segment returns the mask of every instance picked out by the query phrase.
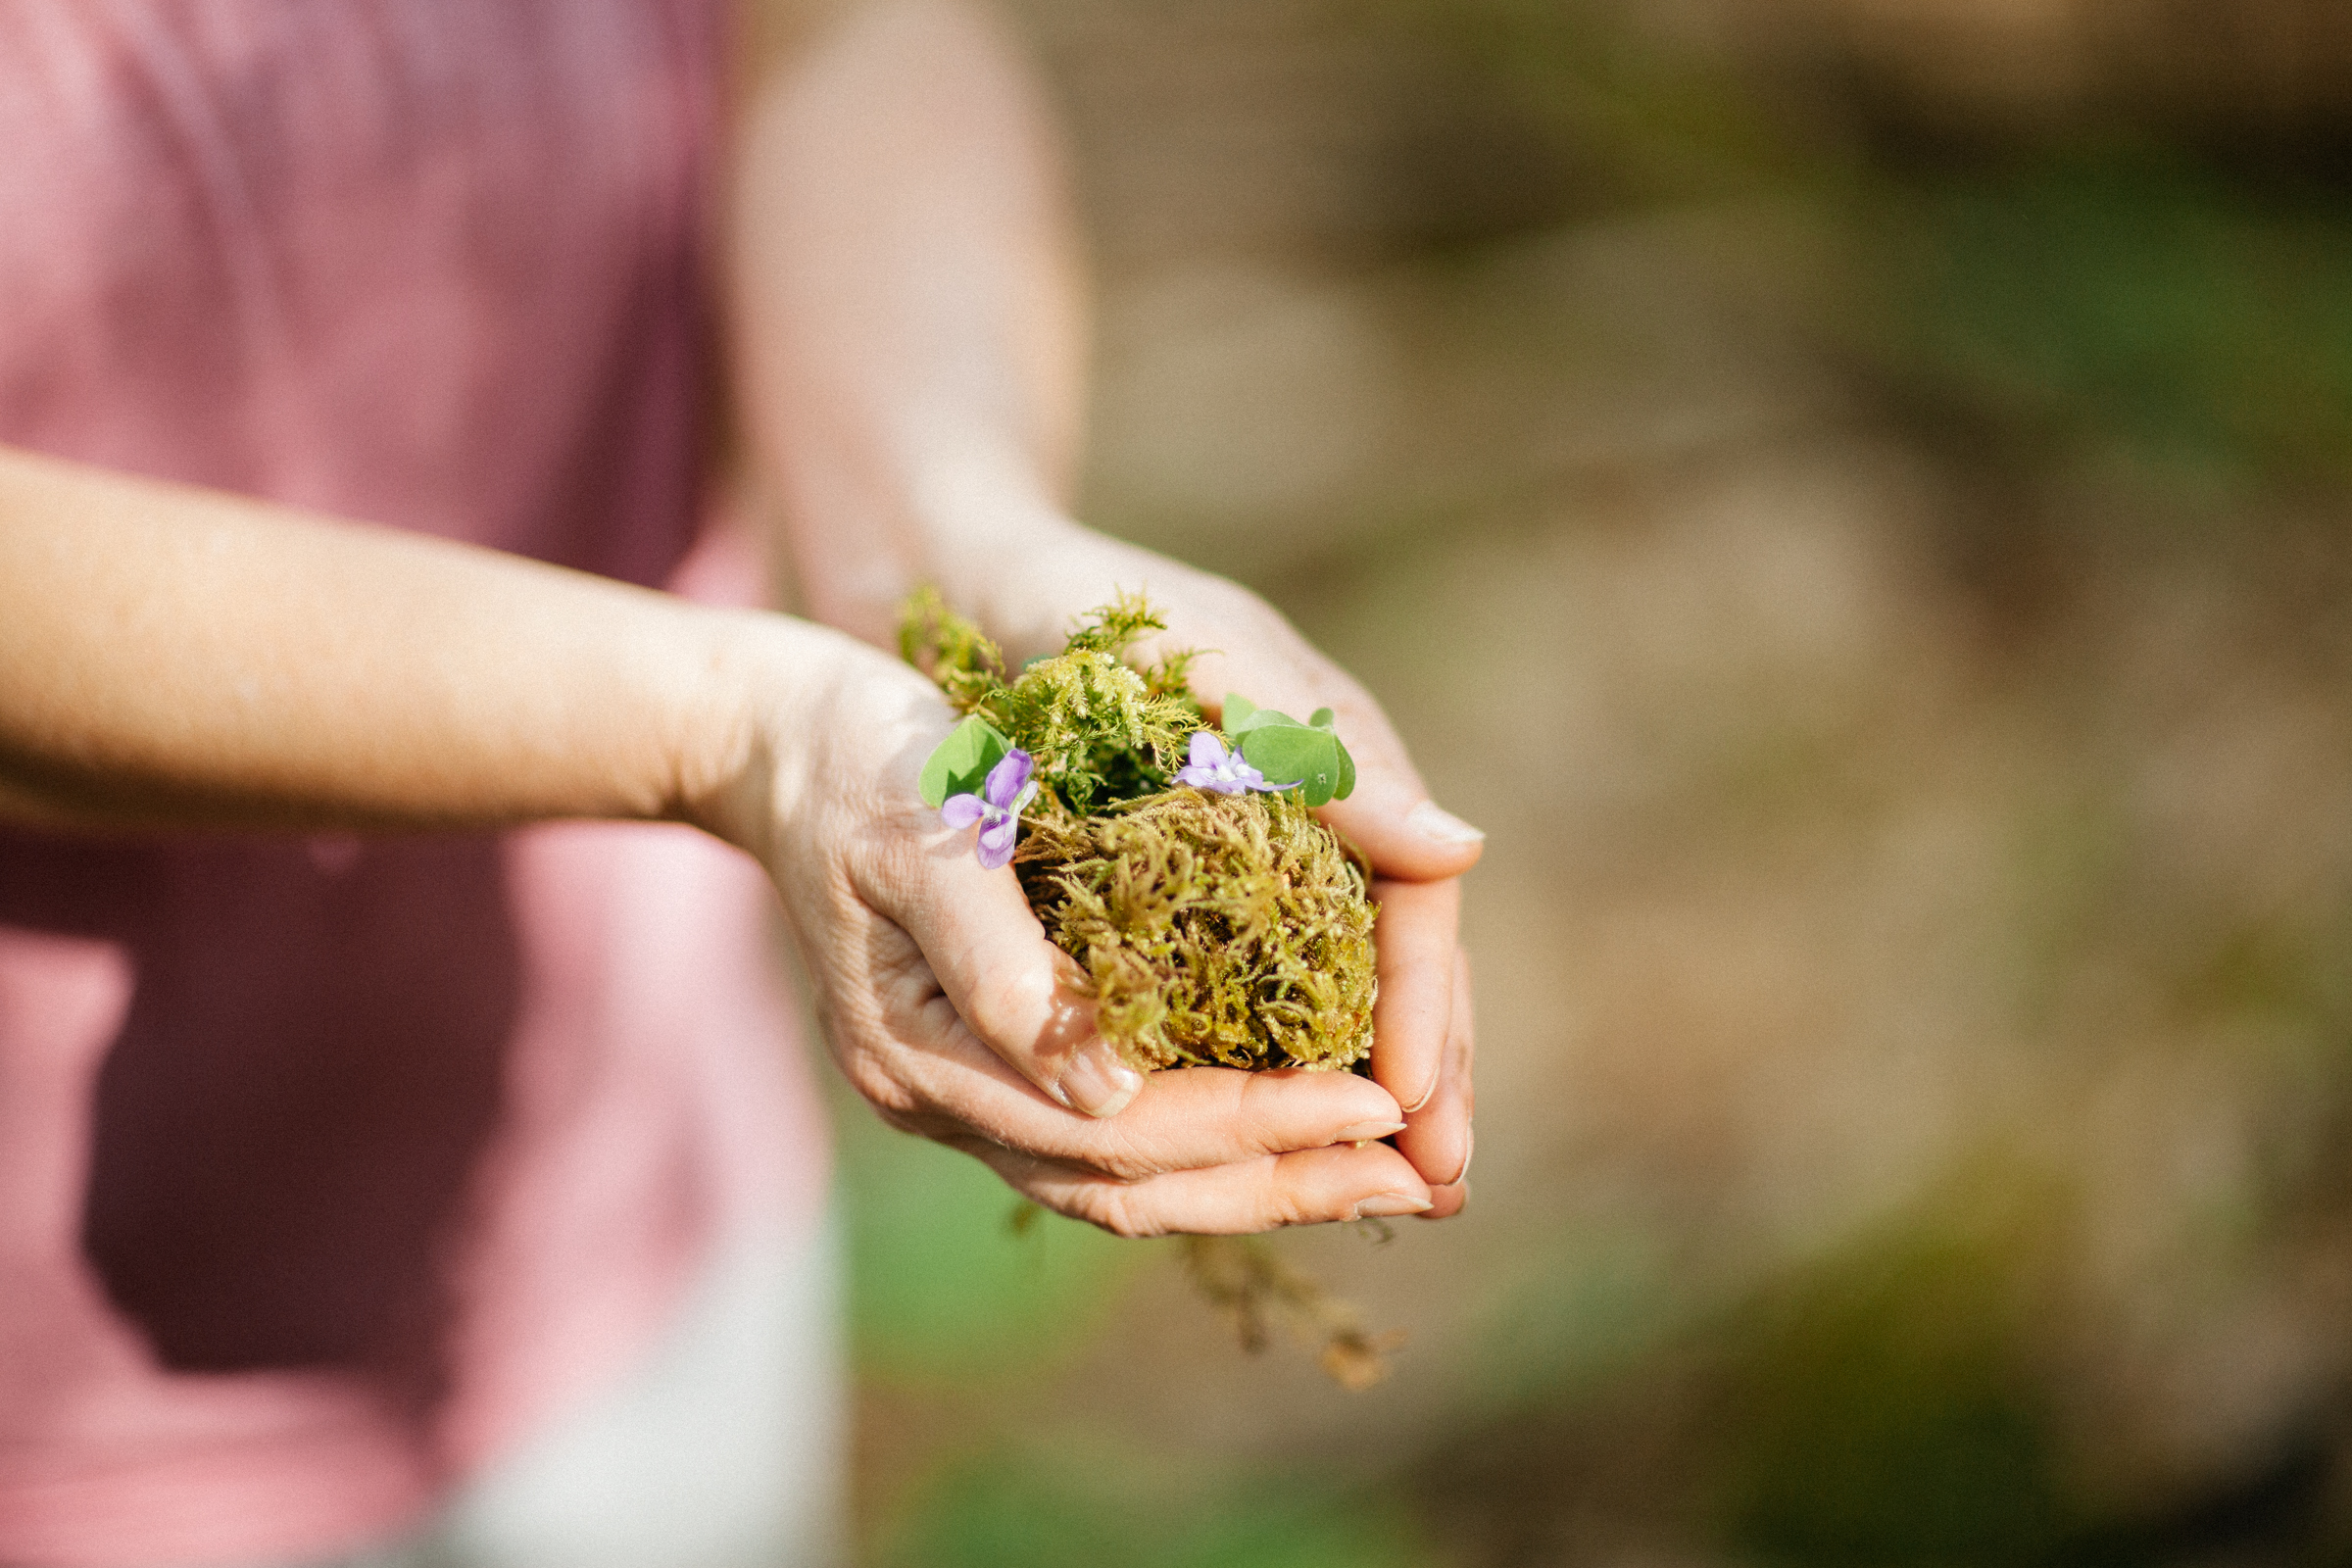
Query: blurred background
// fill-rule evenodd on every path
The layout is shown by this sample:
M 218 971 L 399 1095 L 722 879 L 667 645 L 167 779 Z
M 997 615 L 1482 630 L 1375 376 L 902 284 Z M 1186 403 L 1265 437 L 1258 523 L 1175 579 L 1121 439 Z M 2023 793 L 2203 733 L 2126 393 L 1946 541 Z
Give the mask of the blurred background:
M 1160 1244 L 1121 1244 L 1053 1218 L 1014 1234 L 1009 1195 L 977 1165 L 841 1114 L 855 1275 L 859 1530 L 874 1565 L 1212 1568 L 1804 1563 L 2254 1564 L 2352 1561 L 2352 5 L 2304 0 L 1012 0 L 1069 128 L 1102 292 L 1099 388 L 1085 516 L 1259 588 L 1388 703 L 1443 802 L 1492 834 L 1467 905 L 1483 1047 L 1475 1200 L 1458 1223 L 1282 1237 L 1282 1255 L 1409 1337 L 1386 1385 L 1348 1395 L 1292 1345 L 1246 1356 Z

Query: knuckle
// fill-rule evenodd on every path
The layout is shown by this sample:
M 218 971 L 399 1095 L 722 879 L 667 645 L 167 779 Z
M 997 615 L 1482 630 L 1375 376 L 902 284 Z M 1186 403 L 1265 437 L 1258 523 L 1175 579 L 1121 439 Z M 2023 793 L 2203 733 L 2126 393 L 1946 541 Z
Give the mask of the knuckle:
M 931 823 L 906 820 L 873 809 L 858 809 L 833 827 L 836 846 L 829 865 L 835 881 L 844 894 L 894 919 L 906 911 L 927 882 L 931 864 L 922 848 Z
M 894 924 L 901 924 L 910 902 L 912 879 L 898 846 L 879 846 L 857 854 L 844 850 L 844 858 L 833 864 L 826 891 L 845 918 L 860 915 L 877 916 Z M 863 833 L 853 836 L 862 841 Z
M 1102 1124 L 1102 1144 L 1084 1152 L 1079 1160 L 1085 1169 L 1123 1183 L 1133 1184 L 1165 1173 L 1172 1168 L 1170 1161 L 1109 1124 Z
M 1101 1159 L 1094 1168 L 1104 1178 L 1126 1185 L 1136 1185 L 1167 1173 L 1171 1167 L 1163 1161 L 1150 1159 L 1134 1154 L 1119 1154 Z
M 1284 1157 L 1273 1162 L 1260 1206 L 1262 1228 L 1277 1228 L 1312 1224 L 1339 1217 L 1320 1201 L 1298 1160 Z
M 1292 1195 L 1284 1195 L 1276 1200 L 1258 1218 L 1258 1229 L 1265 1230 L 1292 1228 L 1314 1224 L 1326 1218 L 1335 1217 L 1311 1213 Z
M 1052 973 L 1040 966 L 994 966 L 977 978 L 967 997 L 966 1022 L 994 1048 L 1012 1042 L 1025 1021 L 1043 1014 L 1052 1000 L 1054 985 Z
M 1079 1217 L 1112 1235 L 1123 1239 L 1140 1240 L 1164 1234 L 1165 1230 L 1149 1211 L 1135 1189 L 1121 1186 L 1089 1185 L 1078 1198 Z
M 1249 1148 L 1262 1153 L 1282 1152 L 1291 1141 L 1284 1136 L 1285 1117 L 1281 1092 L 1286 1084 L 1295 1080 L 1294 1074 L 1244 1074 L 1232 1106 L 1232 1121 L 1236 1135 Z

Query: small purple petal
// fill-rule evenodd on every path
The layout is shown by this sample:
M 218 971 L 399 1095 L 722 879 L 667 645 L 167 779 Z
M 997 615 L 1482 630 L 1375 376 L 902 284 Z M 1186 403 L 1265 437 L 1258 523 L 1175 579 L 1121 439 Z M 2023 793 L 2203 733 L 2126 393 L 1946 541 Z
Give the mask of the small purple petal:
M 1011 858 L 1017 834 L 1017 819 L 1007 815 L 1001 820 L 994 822 L 979 834 L 977 852 L 980 864 L 986 869 L 994 870 L 1002 867 Z
M 1190 764 L 1176 771 L 1173 780 L 1201 790 L 1230 796 L 1255 790 L 1273 793 L 1297 787 L 1296 783 L 1285 785 L 1267 784 L 1261 771 L 1244 758 L 1238 746 L 1230 753 L 1206 730 L 1195 732 L 1189 751 Z
M 941 814 L 949 828 L 961 829 L 981 820 L 988 810 L 986 804 L 975 794 L 966 793 L 951 797 L 940 808 Z
M 1010 808 L 1021 794 L 1029 779 L 1033 763 L 1030 754 L 1016 748 L 1011 750 L 993 767 L 984 784 L 984 792 L 989 805 L 1000 808 Z

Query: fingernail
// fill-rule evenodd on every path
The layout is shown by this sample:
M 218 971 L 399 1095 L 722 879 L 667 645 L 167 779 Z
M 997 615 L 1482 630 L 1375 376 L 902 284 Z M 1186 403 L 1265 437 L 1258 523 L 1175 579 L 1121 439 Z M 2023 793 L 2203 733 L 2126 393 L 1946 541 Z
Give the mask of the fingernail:
M 1072 1108 L 1097 1118 L 1108 1118 L 1126 1107 L 1141 1093 L 1145 1083 L 1144 1076 L 1120 1060 L 1108 1043 L 1098 1041 L 1079 1053 L 1066 1067 L 1056 1085 L 1059 1098 Z
M 1416 1113 L 1426 1107 L 1437 1092 L 1442 1076 L 1442 1072 L 1433 1072 L 1426 1087 L 1419 1097 L 1410 1102 L 1402 1104 L 1400 1108 L 1408 1115 Z
M 1466 1181 L 1475 1149 L 1475 1125 L 1466 1129 L 1465 1140 L 1465 1153 L 1459 1172 L 1454 1180 L 1455 1185 Z
M 1369 1198 L 1356 1204 L 1353 1218 L 1380 1218 L 1396 1217 L 1423 1212 L 1433 1206 L 1431 1200 L 1400 1193 L 1384 1193 Z
M 1355 1123 L 1335 1134 L 1334 1143 L 1359 1143 L 1377 1140 L 1402 1131 L 1405 1125 L 1402 1121 L 1374 1120 Z
M 1485 834 L 1429 801 L 1423 801 L 1408 813 L 1407 822 L 1424 837 L 1448 845 L 1464 845 L 1484 842 Z

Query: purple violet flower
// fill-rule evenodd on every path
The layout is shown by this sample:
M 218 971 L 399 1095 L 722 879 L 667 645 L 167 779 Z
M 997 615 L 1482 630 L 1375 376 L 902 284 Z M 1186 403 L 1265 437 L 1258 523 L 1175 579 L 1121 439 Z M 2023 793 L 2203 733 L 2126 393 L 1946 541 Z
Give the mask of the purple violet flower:
M 989 771 L 980 794 L 965 793 L 950 797 L 939 809 L 949 827 L 958 829 L 980 823 L 976 855 L 983 868 L 993 870 L 1004 866 L 1012 856 L 1020 811 L 1038 789 L 1030 779 L 1034 759 L 1026 752 L 1014 747 Z
M 1176 771 L 1175 780 L 1207 792 L 1236 796 L 1251 790 L 1274 793 L 1297 787 L 1298 780 L 1288 784 L 1268 784 L 1261 771 L 1245 760 L 1238 747 L 1229 754 L 1221 743 L 1205 729 L 1194 733 L 1190 745 L 1188 765 Z

